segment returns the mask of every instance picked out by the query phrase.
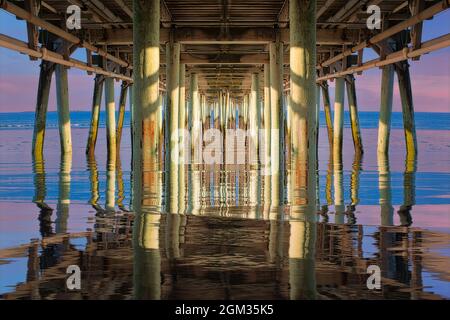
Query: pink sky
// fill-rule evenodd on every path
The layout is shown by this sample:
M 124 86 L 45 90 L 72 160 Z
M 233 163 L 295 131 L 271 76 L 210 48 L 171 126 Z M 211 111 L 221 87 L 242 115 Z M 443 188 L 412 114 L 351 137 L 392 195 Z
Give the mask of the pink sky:
M 411 61 L 411 73 L 415 111 L 442 112 L 450 112 L 450 99 L 449 95 L 450 81 L 450 50 L 446 49 L 422 57 L 420 61 Z M 9 67 L 0 69 L 0 112 L 29 111 L 34 111 L 39 73 L 39 62 L 29 60 L 27 56 L 16 54 L 14 63 L 19 63 L 21 71 L 28 68 L 29 72 L 21 72 L 15 73 Z M 357 76 L 357 99 L 361 111 L 377 111 L 379 104 L 381 73 L 380 69 L 374 69 L 364 72 L 362 76 Z M 71 69 L 69 73 L 69 90 L 71 110 L 90 110 L 92 97 L 93 77 L 79 70 Z M 401 107 L 396 79 L 395 81 L 394 98 L 394 111 L 400 111 Z M 49 111 L 56 110 L 55 88 L 53 83 L 49 103 Z M 120 83 L 116 81 L 116 92 L 118 94 Z M 333 88 L 330 92 L 333 100 Z M 335 83 L 330 83 L 332 89 Z
M 418 61 L 411 61 L 411 73 L 414 103 L 415 110 L 419 112 L 450 112 L 450 48 L 446 48 L 424 56 Z M 35 107 L 39 73 L 39 61 L 30 61 L 28 57 L 6 49 L 0 48 L 0 112 L 29 111 L 34 111 Z M 362 76 L 357 76 L 357 97 L 360 110 L 365 111 L 375 111 L 379 110 L 381 73 L 380 69 L 373 69 L 364 72 Z M 93 83 L 93 77 L 79 70 L 69 69 L 69 93 L 71 110 L 91 110 Z M 450 10 L 447 10 L 424 22 L 422 39 L 426 41 L 438 37 L 450 31 Z M 0 10 L 0 31 L 26 42 L 26 25 L 24 21 L 18 20 L 13 16 Z M 401 111 L 401 107 L 397 84 L 395 79 L 394 100 L 393 111 Z M 55 88 L 53 82 L 49 104 L 49 111 L 56 110 Z M 364 52 L 365 59 L 371 59 L 375 56 L 371 50 L 367 48 Z M 84 50 L 77 50 L 74 55 L 79 59 L 85 60 Z M 334 100 L 334 83 L 329 82 L 332 89 L 330 93 L 332 101 Z M 116 96 L 118 96 L 120 83 L 116 82 Z

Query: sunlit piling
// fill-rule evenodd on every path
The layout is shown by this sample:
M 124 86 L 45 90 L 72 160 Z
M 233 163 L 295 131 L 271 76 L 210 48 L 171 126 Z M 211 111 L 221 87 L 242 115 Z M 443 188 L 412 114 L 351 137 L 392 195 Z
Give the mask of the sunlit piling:
M 133 211 L 141 212 L 144 200 L 144 189 L 147 189 L 147 183 L 152 181 L 152 186 L 158 190 L 159 184 L 154 178 L 156 174 L 152 170 L 157 162 L 157 145 L 159 130 L 159 120 L 161 109 L 161 101 L 159 97 L 159 79 L 160 57 L 159 51 L 160 27 L 160 2 L 156 1 L 145 2 L 133 0 L 133 62 L 134 66 L 133 79 L 133 98 L 132 109 L 133 121 L 132 125 L 133 159 L 133 177 L 132 181 L 133 199 Z
M 116 122 L 115 118 L 116 114 L 116 109 L 114 93 L 114 78 L 105 78 L 105 98 L 106 120 L 107 144 L 108 161 L 110 166 L 115 166 L 116 154 L 117 150 L 116 141 Z
M 389 148 L 390 129 L 391 123 L 392 107 L 393 95 L 393 91 L 394 69 L 392 65 L 384 66 L 382 70 L 381 89 L 381 99 L 379 116 L 378 135 L 378 144 L 377 148 L 378 154 L 388 154 Z
M 415 125 L 414 114 L 414 110 L 413 99 L 410 74 L 408 62 L 404 61 L 401 65 L 401 68 L 397 67 L 395 68 L 397 75 L 400 94 L 402 106 L 403 120 L 405 139 L 406 145 L 407 157 L 408 161 L 415 161 L 417 154 L 417 142 Z
M 283 190 L 282 177 L 283 169 L 281 160 L 283 156 L 283 136 L 280 130 L 280 126 L 283 118 L 282 107 L 282 95 L 283 89 L 282 85 L 283 63 L 283 45 L 279 42 L 273 42 L 269 44 L 270 72 L 270 83 L 271 133 L 271 187 L 271 205 L 275 207 L 281 205 L 283 198 Z
M 51 86 L 51 81 L 55 68 L 55 64 L 50 63 L 46 61 L 42 61 L 40 68 L 39 82 L 37 94 L 35 117 L 34 129 L 33 136 L 32 151 L 33 155 L 38 157 L 42 157 L 43 152 L 45 135 L 47 112 L 50 88 Z
M 58 123 L 59 127 L 60 139 L 61 153 L 72 153 L 72 142 L 70 120 L 68 82 L 67 71 L 67 67 L 61 65 L 57 65 L 56 68 L 55 73 L 56 91 L 57 101 Z
M 345 84 L 345 80 L 342 78 L 337 78 L 335 81 L 335 93 L 334 114 L 333 137 L 333 162 L 337 163 L 342 162 L 343 134 L 344 112 L 344 103 L 345 95 L 344 97 Z

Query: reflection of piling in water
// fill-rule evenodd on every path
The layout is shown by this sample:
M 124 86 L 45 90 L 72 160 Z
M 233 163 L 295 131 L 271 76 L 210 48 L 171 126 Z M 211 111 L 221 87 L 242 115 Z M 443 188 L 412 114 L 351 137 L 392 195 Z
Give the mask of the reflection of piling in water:
M 105 206 L 105 210 L 109 212 L 115 212 L 115 197 L 116 175 L 116 159 L 113 159 L 115 160 L 111 162 L 109 161 L 107 162 L 106 175 L 106 195 L 105 197 L 106 201 Z
M 90 188 L 91 192 L 91 197 L 89 201 L 89 205 L 90 203 L 94 209 L 98 212 L 102 212 L 104 211 L 98 203 L 99 197 L 100 199 L 99 192 L 99 176 L 98 171 L 97 164 L 94 153 L 89 153 L 85 156 L 87 157 L 87 161 L 89 173 Z
M 117 190 L 117 206 L 118 206 L 120 210 L 127 212 L 128 211 L 125 207 L 123 202 L 125 198 L 125 189 L 124 185 L 123 172 L 122 170 L 120 153 L 119 150 L 117 154 L 116 166 L 116 170 Z
M 379 199 L 381 214 L 381 225 L 386 226 L 393 226 L 393 212 L 391 188 L 391 177 L 389 165 L 389 159 L 387 154 L 379 153 L 378 156 L 379 183 Z
M 181 214 L 166 214 L 165 238 L 166 237 L 165 243 L 166 249 L 166 255 L 169 260 L 179 258 L 180 256 L 180 240 Z
M 334 169 L 333 173 L 334 181 L 334 197 L 335 219 L 335 223 L 340 224 L 344 223 L 345 211 L 344 195 L 343 188 L 343 173 L 342 162 L 334 161 L 333 165 Z
M 33 161 L 33 172 L 34 192 L 33 201 L 41 210 L 41 214 L 45 211 L 49 211 L 51 215 L 52 209 L 45 203 L 45 199 L 47 195 L 46 182 L 45 162 L 42 153 L 32 153 Z
M 315 262 L 316 230 L 316 223 L 308 221 L 297 221 L 293 220 L 289 222 L 290 226 L 289 251 L 289 273 L 290 295 L 290 300 L 307 299 L 315 299 L 317 294 L 316 289 Z
M 147 299 L 156 300 L 161 298 L 161 261 L 159 239 L 160 215 L 148 213 L 137 213 L 135 217 L 133 232 L 134 254 L 133 262 L 134 266 L 133 270 L 134 294 L 134 299 Z
M 57 206 L 56 212 L 55 229 L 56 233 L 63 233 L 67 232 L 67 221 L 69 216 L 70 196 L 71 173 L 72 159 L 72 153 L 62 153 L 61 158 L 59 176 L 59 190 Z
M 400 207 L 397 213 L 399 214 L 400 224 L 404 226 L 410 226 L 412 223 L 411 211 L 414 204 L 415 206 L 415 186 L 416 164 L 416 160 L 411 160 L 406 159 L 405 164 L 405 169 L 403 179 L 403 203 Z
M 352 171 L 350 181 L 350 190 L 351 202 L 347 209 L 348 220 L 350 224 L 356 223 L 355 210 L 356 212 L 356 205 L 359 204 L 359 189 L 360 175 L 362 159 L 362 155 L 360 152 L 356 151 L 354 155 L 354 158 L 352 166 Z

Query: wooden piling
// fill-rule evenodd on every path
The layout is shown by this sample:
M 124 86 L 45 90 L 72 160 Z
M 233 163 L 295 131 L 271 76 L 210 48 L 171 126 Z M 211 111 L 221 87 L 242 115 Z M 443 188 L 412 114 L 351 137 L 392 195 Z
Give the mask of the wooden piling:
M 114 85 L 114 78 L 105 78 L 105 98 L 106 120 L 107 144 L 108 159 L 113 166 L 116 158 L 116 133 L 115 108 Z
M 116 132 L 116 136 L 117 154 L 119 154 L 120 150 L 120 146 L 122 137 L 122 133 L 124 121 L 126 104 L 127 97 L 128 85 L 126 82 L 122 82 L 119 101 L 119 110 L 117 122 Z
M 323 81 L 321 84 L 324 108 L 325 118 L 327 130 L 328 138 L 330 149 L 332 152 L 333 144 L 333 123 L 330 105 L 329 88 L 327 81 Z
M 186 208 L 185 206 L 186 202 L 186 193 L 185 166 L 184 166 L 187 161 L 187 156 L 188 152 L 186 143 L 188 139 L 185 135 L 186 124 L 185 120 L 186 114 L 186 91 L 185 78 L 186 64 L 180 64 L 179 83 L 180 81 L 179 98 L 179 110 L 178 117 L 179 137 L 178 135 L 179 143 L 179 150 L 180 164 L 178 172 L 179 185 L 178 186 L 178 202 L 179 213 L 184 213 Z
M 334 115 L 333 138 L 333 162 L 338 163 L 342 162 L 343 133 L 343 124 L 344 102 L 344 92 L 345 86 L 344 88 L 345 83 L 343 78 L 336 78 L 335 89 L 335 96 Z
M 407 155 L 407 161 L 414 161 L 417 156 L 417 142 L 415 125 L 414 114 L 414 108 L 412 92 L 411 85 L 411 81 L 408 62 L 406 61 L 402 63 L 402 68 L 395 68 L 397 75 L 402 106 L 403 120 L 405 138 Z
M 195 73 L 191 73 L 190 82 L 190 96 L 191 100 L 190 105 L 191 122 L 189 127 L 191 128 L 192 132 L 191 148 L 192 154 L 192 160 L 194 164 L 201 164 L 201 140 L 199 124 L 201 118 L 200 103 L 200 96 L 198 90 L 198 75 Z
M 61 65 L 57 65 L 55 71 L 56 90 L 57 98 L 57 105 L 58 119 L 60 138 L 61 153 L 72 153 L 72 143 L 71 134 L 70 117 L 69 102 L 68 85 L 67 68 Z
M 378 138 L 378 144 L 377 148 L 378 154 L 388 154 L 389 148 L 389 143 L 390 131 L 392 108 L 393 93 L 393 89 L 394 69 L 392 65 L 384 66 L 382 70 L 381 89 L 381 100 L 379 117 Z
M 265 151 L 264 160 L 265 172 L 267 176 L 270 172 L 270 163 L 271 153 L 270 149 L 271 143 L 271 113 L 270 100 L 271 102 L 270 93 L 270 64 L 264 64 L 264 119 L 265 139 L 265 143 L 264 147 Z M 270 190 L 270 183 L 267 184 L 269 185 L 265 184 L 265 189 Z M 268 182 L 271 180 L 269 178 L 264 180 Z M 267 200 L 269 197 L 267 194 Z
M 49 95 L 51 83 L 52 76 L 55 69 L 54 64 L 46 61 L 42 61 L 40 68 L 40 72 L 37 96 L 33 137 L 32 148 L 32 152 L 35 157 L 42 157 L 45 137 L 45 133 L 47 112 Z
M 249 148 L 250 154 L 250 164 L 259 164 L 259 146 L 258 142 L 259 138 L 259 128 L 261 120 L 260 110 L 259 106 L 260 96 L 260 90 L 259 83 L 260 81 L 258 72 L 251 75 L 251 89 L 249 109 L 250 140 Z
M 292 157 L 293 161 L 291 165 L 292 169 L 296 170 L 294 179 L 295 183 L 288 189 L 300 191 L 300 196 L 293 202 L 299 205 L 291 207 L 291 216 L 297 217 L 298 213 L 308 221 L 315 221 L 316 189 L 317 135 L 316 131 L 317 115 L 316 80 L 316 0 L 289 0 L 290 56 L 290 98 L 289 105 L 291 112 Z
M 282 170 L 285 170 L 282 166 L 283 148 L 283 135 L 281 134 L 280 127 L 283 118 L 282 109 L 282 94 L 283 90 L 282 86 L 283 70 L 283 44 L 279 42 L 272 42 L 269 44 L 270 66 L 270 87 L 271 109 L 271 174 L 271 202 L 272 206 L 277 207 L 281 204 L 283 197 Z
M 348 100 L 349 107 L 350 111 L 350 115 L 352 135 L 354 146 L 355 152 L 362 154 L 363 152 L 363 148 L 360 130 L 358 111 L 356 92 L 355 79 L 353 75 L 346 76 L 346 84 Z
M 100 75 L 96 75 L 94 82 L 94 86 L 93 99 L 91 113 L 91 117 L 89 134 L 86 149 L 86 154 L 93 154 L 95 150 L 98 133 L 99 117 L 102 95 L 104 79 L 104 76 Z
M 133 209 L 138 215 L 142 209 L 144 199 L 143 194 L 144 185 L 147 180 L 145 176 L 158 163 L 157 154 L 157 147 L 155 133 L 158 129 L 158 120 L 161 109 L 161 102 L 159 98 L 160 37 L 160 1 L 145 1 L 133 0 L 133 7 L 133 94 L 132 114 L 133 120 L 132 126 L 133 158 Z
M 170 213 L 176 213 L 178 210 L 178 187 L 179 145 L 178 133 L 179 123 L 178 119 L 179 115 L 180 68 L 180 43 L 167 42 L 166 46 L 167 60 L 167 81 L 168 101 L 167 116 L 169 123 L 169 143 L 166 154 L 167 155 L 166 162 L 168 166 L 169 183 L 168 190 L 168 209 Z

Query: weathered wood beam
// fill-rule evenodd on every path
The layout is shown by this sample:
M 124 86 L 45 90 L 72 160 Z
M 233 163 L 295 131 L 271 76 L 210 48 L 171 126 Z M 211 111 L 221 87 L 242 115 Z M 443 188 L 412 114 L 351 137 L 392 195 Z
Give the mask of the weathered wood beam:
M 40 27 L 61 38 L 73 44 L 90 50 L 93 52 L 97 53 L 103 57 L 122 66 L 127 68 L 132 69 L 132 66 L 127 62 L 117 58 L 101 49 L 94 46 L 88 42 L 82 40 L 76 36 L 46 21 L 15 5 L 8 1 L 3 1 L 5 2 L 1 2 L 1 8 L 13 14 L 17 17 L 25 20 L 31 23 L 36 26 Z
M 289 19 L 289 0 L 285 0 L 277 16 L 277 18 L 280 27 L 286 27 L 287 25 L 287 23 L 286 23 Z
M 412 48 L 415 50 L 420 48 L 422 37 L 423 22 L 420 22 L 411 27 L 411 40 Z M 413 0 L 410 7 L 411 15 L 414 16 L 424 10 L 425 6 L 425 1 L 423 0 Z M 411 60 L 419 60 L 420 56 L 416 57 L 415 57 Z
M 246 28 L 242 27 L 229 27 L 228 36 L 224 36 L 218 27 L 203 28 L 201 27 L 177 27 L 173 35 L 174 41 L 184 44 L 265 44 L 276 40 L 276 32 L 275 28 L 263 27 Z M 353 44 L 358 41 L 358 33 L 354 30 L 340 30 L 333 29 L 325 30 L 319 29 L 317 32 L 317 45 L 332 45 Z M 131 29 L 106 29 L 100 33 L 96 32 L 91 34 L 91 40 L 96 44 L 101 45 L 105 44 L 112 45 L 131 45 L 133 42 L 133 34 Z M 161 28 L 160 33 L 160 43 L 167 43 L 170 39 L 170 28 Z M 280 31 L 280 42 L 289 43 L 289 29 L 283 28 Z
M 36 50 L 38 47 L 39 41 L 38 36 L 39 36 L 38 32 L 38 28 L 33 24 L 29 22 L 27 22 L 27 27 L 28 45 L 30 49 Z M 26 0 L 24 3 L 24 8 L 32 15 L 33 15 L 37 16 L 39 12 L 39 5 L 37 1 L 35 0 Z M 37 60 L 37 58 L 32 56 L 29 56 L 30 60 Z
M 346 14 L 348 14 L 349 10 L 355 6 L 360 0 L 349 0 L 337 13 L 327 20 L 327 22 L 337 22 L 341 21 Z
M 45 8 L 49 11 L 56 14 L 57 12 L 57 11 L 54 7 L 50 5 L 46 2 L 45 1 L 41 1 L 41 6 Z
M 319 64 L 317 68 L 320 69 L 324 67 L 332 65 L 336 62 L 341 60 L 347 56 L 352 54 L 360 50 L 368 47 L 373 45 L 394 35 L 420 22 L 433 17 L 436 14 L 445 10 L 449 0 L 444 0 L 439 2 L 419 13 L 406 20 L 399 23 L 375 35 L 369 39 L 360 43 L 357 45 Z
M 133 17 L 133 13 L 131 9 L 127 6 L 123 0 L 114 0 L 119 7 L 131 18 Z
M 75 59 L 71 58 L 66 58 L 61 54 L 48 50 L 45 48 L 38 48 L 37 50 L 33 50 L 28 47 L 27 43 L 5 35 L 0 34 L 0 47 L 6 48 L 39 58 L 43 60 L 52 62 L 57 64 L 92 72 L 97 74 L 101 74 L 106 76 L 120 79 L 125 80 L 131 82 L 133 78 L 116 73 L 108 71 L 98 67 L 89 67 L 87 64 Z
M 336 0 L 327 0 L 325 4 L 321 6 L 319 10 L 317 11 L 316 15 L 316 19 L 319 20 L 319 19 L 328 9 Z
M 417 50 L 413 50 L 410 48 L 405 48 L 388 55 L 383 59 L 379 58 L 371 60 L 365 63 L 361 66 L 356 66 L 348 68 L 346 70 L 337 72 L 319 77 L 316 81 L 322 81 L 330 79 L 336 78 L 373 68 L 380 67 L 396 63 L 402 61 L 434 51 L 443 48 L 450 46 L 450 33 L 445 35 L 422 43 L 421 48 Z
M 113 22 L 123 22 L 123 20 L 119 17 L 117 16 L 106 6 L 101 1 L 97 0 L 90 0 L 107 18 Z

